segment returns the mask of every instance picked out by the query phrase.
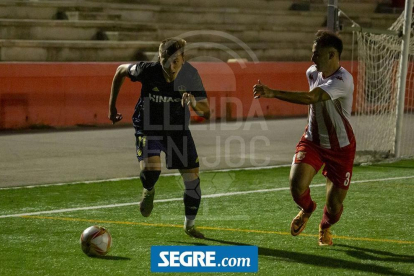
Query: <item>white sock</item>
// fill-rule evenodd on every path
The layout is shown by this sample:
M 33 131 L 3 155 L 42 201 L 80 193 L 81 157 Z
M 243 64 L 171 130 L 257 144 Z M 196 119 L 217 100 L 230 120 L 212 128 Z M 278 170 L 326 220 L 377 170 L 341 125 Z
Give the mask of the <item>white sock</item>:
M 195 222 L 195 218 L 194 220 L 187 219 L 187 217 L 185 217 L 185 221 L 184 224 L 185 228 L 189 228 L 193 226 L 194 226 Z

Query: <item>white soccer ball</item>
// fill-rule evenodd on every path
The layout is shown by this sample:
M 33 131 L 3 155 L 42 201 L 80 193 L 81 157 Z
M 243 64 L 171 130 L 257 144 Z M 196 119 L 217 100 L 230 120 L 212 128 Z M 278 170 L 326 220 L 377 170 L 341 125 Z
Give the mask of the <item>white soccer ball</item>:
M 80 241 L 82 250 L 86 255 L 91 256 L 103 256 L 107 254 L 110 250 L 112 243 L 112 238 L 108 230 L 103 227 L 99 226 L 91 226 L 84 230 L 80 237 Z

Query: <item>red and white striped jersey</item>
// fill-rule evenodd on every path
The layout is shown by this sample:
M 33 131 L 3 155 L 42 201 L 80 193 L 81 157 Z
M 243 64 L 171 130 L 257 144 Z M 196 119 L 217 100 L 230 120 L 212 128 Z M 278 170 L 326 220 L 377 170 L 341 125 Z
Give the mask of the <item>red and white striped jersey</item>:
M 309 112 L 308 125 L 305 131 L 305 138 L 319 145 L 324 148 L 333 149 L 338 149 L 346 146 L 355 141 L 355 137 L 350 123 L 350 119 L 352 108 L 354 85 L 352 75 L 345 69 L 341 67 L 334 73 L 330 76 L 324 79 L 321 72 L 317 71 L 314 64 L 306 72 L 310 88 L 310 91 L 317 87 L 319 87 L 329 94 L 331 99 L 326 101 L 314 103 L 309 106 Z

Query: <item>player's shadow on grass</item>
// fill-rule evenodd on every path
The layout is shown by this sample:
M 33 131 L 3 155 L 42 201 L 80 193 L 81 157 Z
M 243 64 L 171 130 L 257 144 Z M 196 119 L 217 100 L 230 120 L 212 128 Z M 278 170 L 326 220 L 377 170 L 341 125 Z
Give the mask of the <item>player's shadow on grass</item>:
M 90 258 L 99 259 L 109 260 L 122 261 L 129 261 L 132 259 L 128 257 L 114 256 L 109 255 L 107 256 L 94 256 Z
M 350 270 L 356 270 L 356 271 L 373 273 L 385 275 L 399 275 L 403 276 L 411 274 L 402 273 L 395 271 L 391 268 L 381 266 L 373 264 L 364 264 L 359 262 L 355 262 L 331 257 L 327 256 L 321 256 L 310 254 L 274 249 L 272 248 L 258 247 L 258 252 L 259 256 L 274 257 L 280 259 L 286 259 L 293 262 L 306 264 L 310 265 L 336 269 L 340 268 Z M 203 240 L 211 241 L 223 244 L 241 246 L 252 246 L 250 244 L 221 240 L 210 238 L 206 238 Z M 190 244 L 198 246 L 209 246 L 210 244 L 203 243 L 202 240 L 196 240 L 198 241 Z M 332 250 L 335 247 L 330 247 L 322 249 Z M 181 243 L 189 244 L 191 243 L 182 242 Z
M 364 248 L 342 244 L 338 244 L 335 246 L 335 250 L 340 251 L 344 251 L 348 255 L 352 257 L 356 258 L 360 260 L 369 260 L 389 262 L 412 263 L 414 264 L 414 255 L 403 255 L 374 249 Z M 339 246 L 342 249 L 338 249 Z

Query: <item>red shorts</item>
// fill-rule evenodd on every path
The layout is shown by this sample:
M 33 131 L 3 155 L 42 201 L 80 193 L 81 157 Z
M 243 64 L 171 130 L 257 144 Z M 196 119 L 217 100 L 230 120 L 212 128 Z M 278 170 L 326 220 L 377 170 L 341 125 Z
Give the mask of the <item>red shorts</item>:
M 293 160 L 293 164 L 305 163 L 310 165 L 318 172 L 324 163 L 325 165 L 322 174 L 331 180 L 336 187 L 347 190 L 349 187 L 351 181 L 354 158 L 355 156 L 356 146 L 355 142 L 338 150 L 334 150 L 323 148 L 310 141 L 308 141 L 303 136 L 296 148 L 296 151 Z

